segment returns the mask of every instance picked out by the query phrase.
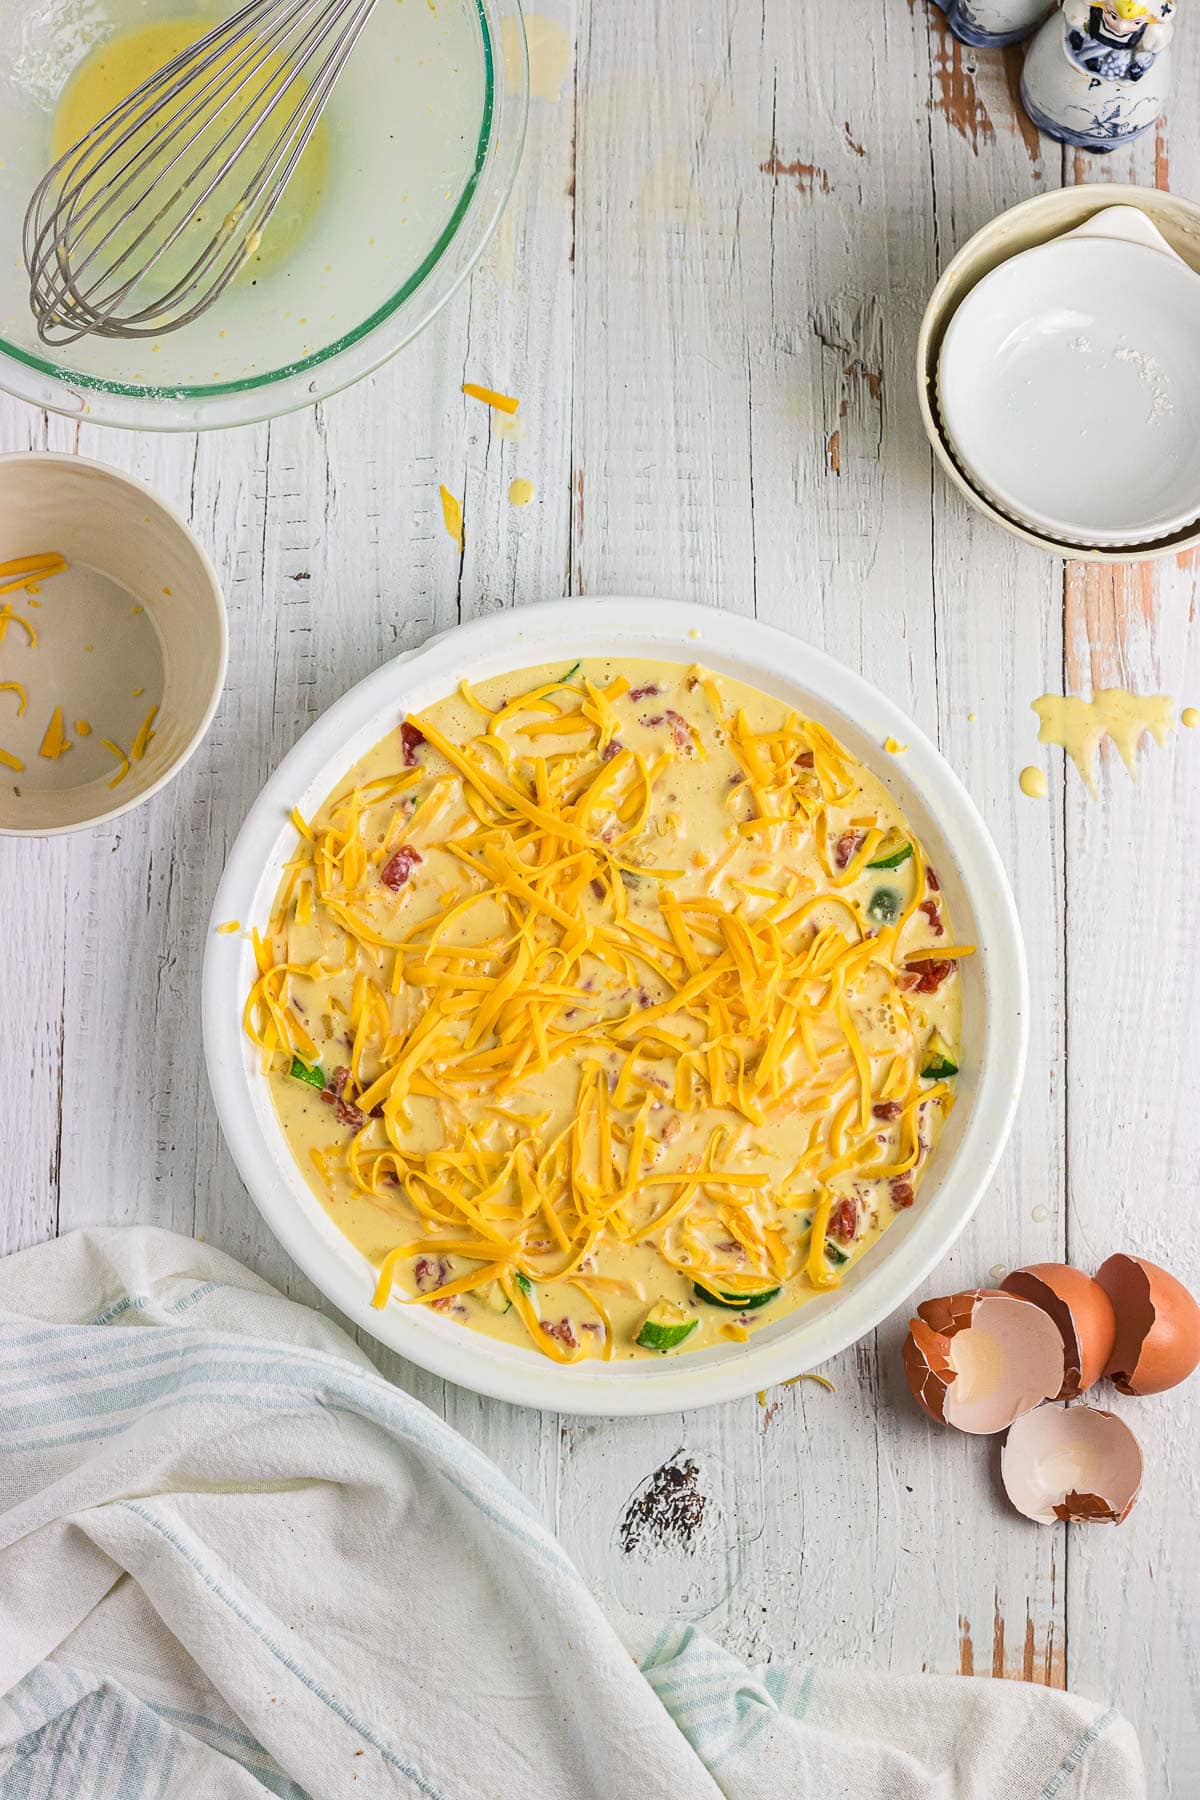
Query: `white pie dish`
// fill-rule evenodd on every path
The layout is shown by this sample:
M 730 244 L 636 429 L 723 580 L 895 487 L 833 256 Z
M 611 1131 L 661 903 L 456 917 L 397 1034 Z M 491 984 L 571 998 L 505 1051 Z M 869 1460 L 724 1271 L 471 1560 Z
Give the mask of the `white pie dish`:
M 1163 243 L 1077 231 L 1024 251 L 992 270 L 964 298 L 947 326 L 938 362 L 936 402 L 948 443 L 965 475 L 996 507 L 1019 523 L 1068 544 L 1120 548 L 1154 542 L 1184 529 L 1200 517 L 1200 277 Z
M 987 1186 L 1010 1129 L 1024 1071 L 1028 979 L 1014 901 L 995 849 L 965 789 L 934 747 L 890 701 L 843 666 L 785 634 L 747 618 L 700 606 L 636 598 L 557 602 L 493 615 L 454 629 L 376 671 L 333 706 L 292 750 L 254 804 L 232 851 L 214 903 L 203 977 L 203 1027 L 208 1072 L 224 1136 L 255 1203 L 283 1245 L 319 1288 L 365 1331 L 433 1373 L 513 1403 L 594 1415 L 634 1415 L 690 1408 L 738 1398 L 820 1363 L 867 1333 L 925 1279 L 970 1217 Z M 979 946 L 964 966 L 964 1038 L 960 1096 L 914 1206 L 851 1270 L 841 1288 L 754 1332 L 749 1342 L 648 1361 L 557 1365 L 533 1350 L 498 1342 L 429 1310 L 393 1302 L 383 1311 L 372 1308 L 373 1270 L 327 1216 L 293 1158 L 241 1021 L 254 958 L 245 936 L 217 933 L 219 923 L 264 924 L 294 835 L 288 812 L 314 810 L 354 763 L 408 711 L 418 711 L 449 693 L 464 676 L 472 682 L 543 661 L 608 655 L 696 662 L 782 697 L 828 726 L 893 789 L 933 858 L 960 937 Z M 889 736 L 909 747 L 901 756 L 880 748 Z

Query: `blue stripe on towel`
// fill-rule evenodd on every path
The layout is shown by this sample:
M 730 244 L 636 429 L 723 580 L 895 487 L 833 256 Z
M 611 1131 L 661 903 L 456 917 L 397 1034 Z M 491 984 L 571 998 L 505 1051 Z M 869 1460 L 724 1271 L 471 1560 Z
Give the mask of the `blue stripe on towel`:
M 1058 1769 L 1038 1794 L 1037 1800 L 1054 1800 L 1079 1767 L 1092 1744 L 1107 1730 L 1117 1717 L 1114 1709 L 1109 1708 L 1105 1713 L 1097 1717 L 1082 1735 L 1074 1747 L 1063 1760 Z
M 442 1465 L 446 1479 L 492 1521 L 499 1524 L 548 1566 L 575 1581 L 574 1567 L 549 1534 L 532 1503 L 511 1484 L 497 1481 L 495 1467 L 430 1413 L 412 1411 L 411 1401 L 402 1401 L 374 1371 L 359 1370 L 338 1357 L 302 1352 L 290 1356 L 273 1351 L 267 1359 L 252 1360 L 245 1340 L 229 1335 L 235 1360 L 219 1360 L 213 1352 L 227 1347 L 218 1340 L 188 1341 L 185 1350 L 198 1352 L 195 1366 L 177 1366 L 132 1382 L 117 1381 L 99 1390 L 68 1392 L 18 1406 L 0 1407 L 0 1434 L 14 1450 L 43 1450 L 112 1436 L 123 1413 L 135 1412 L 142 1418 L 158 1406 L 208 1398 L 203 1391 L 221 1385 L 226 1401 L 241 1398 L 228 1392 L 229 1383 L 243 1381 L 247 1386 L 246 1403 L 267 1411 L 293 1406 L 297 1397 L 317 1401 L 328 1410 L 339 1410 L 386 1425 L 398 1436 L 431 1453 Z M 98 1422 L 90 1428 L 48 1439 L 38 1433 L 13 1442 L 21 1426 L 90 1419 Z M 273 1387 L 281 1397 L 272 1402 L 264 1391 Z M 444 1466 L 451 1462 L 464 1472 L 456 1476 Z M 65 1389 L 69 1378 L 64 1372 L 58 1385 Z
M 208 1588 L 258 1639 L 275 1660 L 315 1695 L 330 1711 L 374 1749 L 393 1767 L 410 1779 L 427 1800 L 448 1800 L 442 1791 L 429 1782 L 412 1763 L 395 1750 L 365 1721 L 360 1719 L 339 1697 L 332 1693 L 275 1640 L 264 1626 L 222 1583 L 189 1546 L 143 1502 L 122 1501 L 115 1504 L 139 1518 L 173 1548 L 195 1572 Z

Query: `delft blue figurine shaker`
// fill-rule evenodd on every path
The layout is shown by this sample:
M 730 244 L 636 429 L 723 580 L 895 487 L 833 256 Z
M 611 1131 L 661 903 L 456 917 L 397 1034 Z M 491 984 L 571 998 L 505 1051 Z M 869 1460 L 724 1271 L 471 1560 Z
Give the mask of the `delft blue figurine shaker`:
M 1021 96 L 1025 110 L 1040 130 L 1065 144 L 1104 153 L 1148 130 L 1161 115 L 1170 87 L 1170 44 L 1176 0 L 1065 0 L 1060 12 L 1047 20 L 1029 48 L 1022 77 Z
M 1053 0 L 935 0 L 946 15 L 951 32 L 963 42 L 973 46 L 990 47 L 1005 46 L 1028 36 L 1046 16 Z

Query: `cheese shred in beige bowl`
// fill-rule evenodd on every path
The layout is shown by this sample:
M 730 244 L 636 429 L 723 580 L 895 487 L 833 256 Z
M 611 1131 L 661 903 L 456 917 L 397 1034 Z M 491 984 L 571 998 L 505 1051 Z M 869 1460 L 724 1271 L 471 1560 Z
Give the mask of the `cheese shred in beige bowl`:
M 332 1219 L 379 1269 L 376 1303 L 426 1304 L 492 1336 L 527 1343 L 557 1361 L 638 1356 L 735 1340 L 840 1282 L 846 1269 L 913 1200 L 954 1097 L 961 1015 L 957 945 L 935 872 L 888 790 L 822 727 L 755 689 L 676 663 L 596 660 L 568 669 L 528 668 L 448 697 L 381 740 L 298 833 L 265 937 L 254 934 L 258 969 L 245 1012 L 290 1146 Z

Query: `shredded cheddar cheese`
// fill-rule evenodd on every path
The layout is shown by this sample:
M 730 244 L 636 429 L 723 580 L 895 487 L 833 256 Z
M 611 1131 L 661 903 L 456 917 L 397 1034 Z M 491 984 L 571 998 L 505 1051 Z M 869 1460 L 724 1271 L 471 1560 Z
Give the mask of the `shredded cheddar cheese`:
M 156 704 L 150 708 L 142 722 L 134 739 L 129 753 L 131 762 L 140 761 L 144 756 L 154 734 L 152 728 L 158 713 L 158 708 Z
M 447 533 L 455 542 L 461 550 L 464 543 L 464 526 L 462 504 L 444 485 L 439 488 L 444 526 Z
M 39 749 L 39 756 L 51 760 L 56 760 L 72 747 L 64 732 L 62 706 L 56 706 L 43 736 Z
M 8 605 L 0 606 L 0 644 L 4 641 L 9 625 L 14 623 L 25 633 L 29 646 L 34 649 L 38 643 L 38 633 L 32 623 L 16 612 Z
M 713 1333 L 743 1342 L 777 1292 L 836 1288 L 870 1191 L 888 1211 L 910 1204 L 922 1162 L 954 1098 L 952 1084 L 924 1075 L 927 995 L 950 981 L 970 946 L 951 943 L 919 843 L 889 861 L 897 823 L 880 789 L 822 725 L 783 709 L 766 725 L 706 671 L 668 668 L 680 696 L 627 671 L 573 668 L 552 678 L 495 680 L 478 693 L 463 683 L 452 727 L 442 705 L 412 718 L 309 819 L 293 810 L 296 836 L 265 931 L 252 934 L 256 966 L 243 1017 L 265 1072 L 303 1100 L 314 1121 L 302 1155 L 322 1191 L 356 1199 L 374 1225 L 375 1306 L 386 1306 L 401 1275 L 406 1303 L 509 1318 L 545 1356 L 568 1363 L 590 1352 L 570 1313 L 548 1318 L 543 1295 L 574 1293 L 599 1355 L 614 1355 L 618 1319 L 644 1291 L 630 1261 L 743 1316 L 714 1320 Z M 684 854 L 687 781 L 702 780 L 724 815 L 710 855 Z M 781 1165 L 774 1139 L 793 1146 Z
M 461 388 L 464 395 L 479 400 L 494 409 L 509 415 L 515 415 L 519 408 L 520 403 L 518 399 L 474 383 L 464 383 Z
M 51 552 L 12 559 L 0 564 L 0 594 L 23 589 L 29 593 L 39 593 L 41 580 L 60 574 L 67 566 L 64 556 L 56 552 Z
M 110 789 L 115 788 L 129 774 L 131 765 L 129 758 L 119 745 L 107 738 L 102 737 L 100 741 L 111 753 L 117 760 L 120 766 L 116 774 L 109 780 L 108 785 Z

